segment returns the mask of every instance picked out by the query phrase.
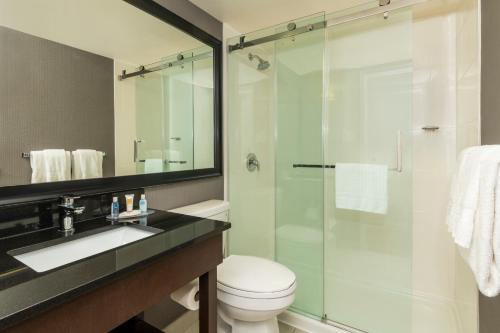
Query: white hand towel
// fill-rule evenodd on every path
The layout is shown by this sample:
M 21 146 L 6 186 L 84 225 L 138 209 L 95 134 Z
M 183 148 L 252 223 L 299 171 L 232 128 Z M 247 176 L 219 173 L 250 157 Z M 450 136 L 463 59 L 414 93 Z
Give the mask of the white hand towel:
M 73 179 L 82 179 L 101 178 L 103 175 L 103 152 L 98 151 L 89 149 L 79 149 L 72 152 L 73 166 Z
M 31 182 L 36 183 L 71 180 L 71 167 L 70 154 L 62 149 L 48 149 L 40 151 L 30 151 L 30 161 L 32 172 Z
M 145 162 L 145 167 L 144 172 L 147 173 L 158 173 L 163 172 L 163 160 L 160 158 L 155 158 L 151 159 L 146 159 Z
M 387 188 L 388 176 L 388 167 L 385 165 L 357 164 L 337 163 L 335 168 L 336 176 L 336 206 L 337 208 L 354 210 L 379 214 L 386 214 L 388 203 L 388 192 Z

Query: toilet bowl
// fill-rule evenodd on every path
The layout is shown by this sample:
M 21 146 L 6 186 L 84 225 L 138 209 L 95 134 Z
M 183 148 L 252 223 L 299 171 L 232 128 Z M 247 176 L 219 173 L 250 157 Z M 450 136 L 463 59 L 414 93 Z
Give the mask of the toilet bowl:
M 295 297 L 296 281 L 294 273 L 284 266 L 271 260 L 256 257 L 232 255 L 225 259 L 218 269 L 217 295 L 218 299 L 218 333 L 278 333 L 277 315 L 286 310 L 293 302 Z
M 218 266 L 217 280 L 218 316 L 218 333 L 279 333 L 277 316 L 288 308 L 293 302 L 295 297 L 296 281 L 295 273 L 283 265 L 267 259 L 250 256 L 231 255 L 225 259 L 223 263 Z M 219 200 L 210 200 L 187 206 L 178 208 L 170 211 L 172 212 L 224 221 L 228 221 L 229 203 Z M 224 238 L 224 251 L 226 254 L 226 243 Z

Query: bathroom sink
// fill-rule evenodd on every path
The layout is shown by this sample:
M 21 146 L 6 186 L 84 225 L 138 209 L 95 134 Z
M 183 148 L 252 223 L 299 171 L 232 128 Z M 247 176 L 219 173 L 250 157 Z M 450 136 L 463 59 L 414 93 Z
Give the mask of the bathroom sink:
M 129 226 L 122 226 L 85 237 L 55 245 L 13 256 L 17 259 L 37 272 L 43 272 L 75 261 L 122 246 L 153 235 L 161 231 L 160 229 L 150 228 L 146 230 Z

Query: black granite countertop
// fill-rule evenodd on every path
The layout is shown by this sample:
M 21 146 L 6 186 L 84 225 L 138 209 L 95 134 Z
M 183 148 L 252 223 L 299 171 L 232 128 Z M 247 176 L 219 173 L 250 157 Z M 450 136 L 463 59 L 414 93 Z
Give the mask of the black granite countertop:
M 127 273 L 139 269 L 158 258 L 221 233 L 230 227 L 229 223 L 182 215 L 156 210 L 153 215 L 131 222 L 113 223 L 102 217 L 75 223 L 75 232 L 70 236 L 65 236 L 55 228 L 47 228 L 0 239 L 0 330 L 4 329 L 58 305 L 74 299 Z M 125 225 L 145 230 L 154 228 L 157 233 L 149 237 L 44 272 L 39 273 L 17 260 L 12 256 L 77 239 L 115 228 L 123 227 Z

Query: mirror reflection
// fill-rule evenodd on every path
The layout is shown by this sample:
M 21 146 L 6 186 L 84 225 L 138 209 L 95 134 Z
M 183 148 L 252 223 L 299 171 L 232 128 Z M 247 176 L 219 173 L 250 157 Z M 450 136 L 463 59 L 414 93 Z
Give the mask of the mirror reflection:
M 76 0 L 26 1 L 6 0 L 0 2 L 0 67 L 4 75 L 0 89 L 0 152 L 0 186 L 177 171 L 214 168 L 214 76 L 212 48 L 183 32 L 121 0 Z

